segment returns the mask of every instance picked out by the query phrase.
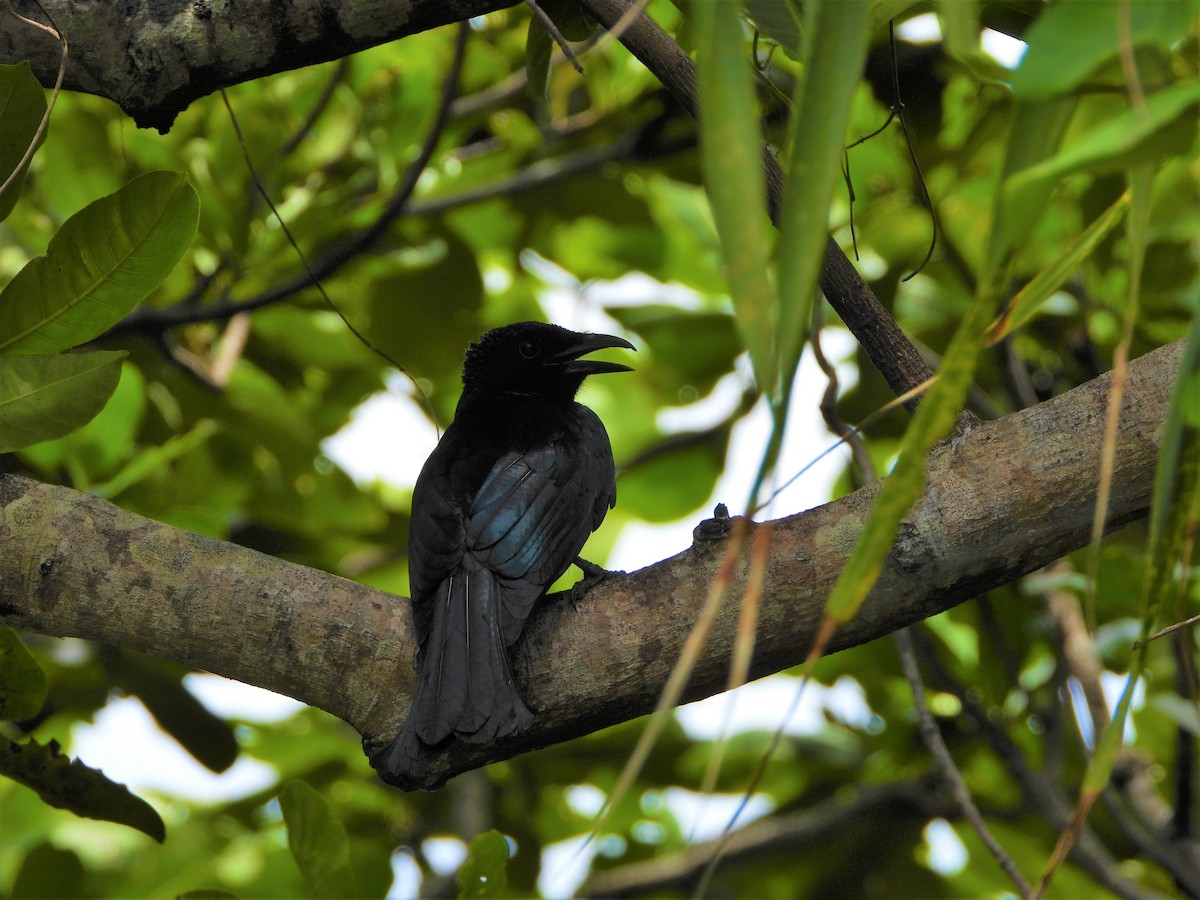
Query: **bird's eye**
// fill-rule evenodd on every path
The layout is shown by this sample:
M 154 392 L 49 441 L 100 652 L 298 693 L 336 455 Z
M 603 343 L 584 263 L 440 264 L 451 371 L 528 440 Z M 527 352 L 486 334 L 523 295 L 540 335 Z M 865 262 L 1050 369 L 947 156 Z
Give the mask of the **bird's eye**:
M 523 359 L 532 360 L 537 356 L 539 351 L 536 343 L 530 340 L 523 340 L 518 346 L 518 352 Z

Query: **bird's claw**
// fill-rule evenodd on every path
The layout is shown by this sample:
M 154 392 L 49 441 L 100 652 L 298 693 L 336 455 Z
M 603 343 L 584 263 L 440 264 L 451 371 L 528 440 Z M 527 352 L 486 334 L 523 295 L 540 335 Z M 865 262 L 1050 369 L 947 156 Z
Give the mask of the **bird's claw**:
M 566 592 L 566 597 L 574 609 L 578 610 L 579 604 L 590 589 L 600 583 L 615 575 L 624 575 L 625 572 L 617 570 L 608 570 L 581 557 L 577 557 L 573 563 L 583 572 L 583 577 Z

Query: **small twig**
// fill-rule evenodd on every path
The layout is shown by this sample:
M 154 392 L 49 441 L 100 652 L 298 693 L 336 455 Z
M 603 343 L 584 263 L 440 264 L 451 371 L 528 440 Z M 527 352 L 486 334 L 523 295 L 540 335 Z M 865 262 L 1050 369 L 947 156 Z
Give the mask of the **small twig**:
M 51 26 L 44 25 L 17 12 L 12 5 L 12 0 L 7 0 L 8 11 L 16 18 L 26 24 L 48 33 L 60 43 L 61 49 L 60 63 L 52 92 L 40 122 L 22 157 L 12 171 L 0 186 L 0 196 L 22 174 L 32 158 L 48 126 L 49 118 L 61 91 L 66 69 L 69 50 L 68 41 L 57 26 L 47 10 L 36 0 L 37 6 L 50 22 Z
M 749 861 L 765 855 L 784 852 L 794 859 L 798 850 L 823 847 L 844 829 L 866 821 L 896 821 L 898 816 L 909 817 L 951 816 L 953 812 L 938 793 L 930 790 L 925 777 L 914 781 L 861 787 L 849 801 L 839 795 L 808 809 L 779 814 L 753 822 L 732 836 L 727 852 L 729 861 Z M 601 872 L 584 884 L 579 896 L 596 897 L 644 896 L 655 892 L 688 890 L 711 857 L 714 845 L 711 841 L 694 845 L 676 853 L 664 855 Z
M 562 52 L 564 56 L 572 65 L 579 74 L 583 74 L 584 70 L 578 59 L 571 49 L 568 43 L 554 22 L 535 0 L 524 0 L 525 4 L 529 7 L 539 22 L 543 26 Z
M 1070 675 L 1074 677 L 1082 689 L 1088 709 L 1093 740 L 1109 723 L 1111 716 L 1100 682 L 1102 668 L 1097 650 L 1087 627 L 1077 598 L 1069 591 L 1059 588 L 1052 588 L 1046 592 L 1046 604 L 1061 634 L 1063 657 Z M 1060 563 L 1051 568 L 1064 571 L 1065 566 Z
M 321 94 L 313 105 L 305 119 L 295 133 L 279 147 L 276 153 L 277 158 L 286 157 L 298 147 L 312 131 L 316 123 L 331 101 L 349 66 L 349 57 L 344 57 L 339 60 L 324 87 Z
M 1152 635 L 1146 638 L 1146 643 L 1159 639 L 1176 631 L 1193 625 L 1200 621 L 1200 615 L 1196 615 L 1182 621 L 1175 623 L 1164 628 Z M 1140 638 L 1132 643 L 1131 650 L 1137 650 L 1142 646 L 1143 642 Z
M 819 302 L 813 306 L 813 324 L 810 341 L 815 361 L 827 380 L 827 385 L 819 405 L 819 409 L 827 428 L 850 446 L 854 461 L 866 481 L 874 481 L 876 477 L 875 469 L 860 432 L 847 424 L 836 411 L 839 389 L 839 381 L 835 367 L 829 361 L 824 354 L 820 339 L 821 332 L 822 306 Z
M 1012 859 L 990 832 L 943 740 L 940 730 L 929 709 L 910 631 L 912 625 L 893 634 L 903 672 L 911 687 L 921 736 L 941 776 L 949 786 L 961 813 L 974 829 L 978 837 L 1013 883 L 1022 897 L 1028 897 L 1033 889 Z

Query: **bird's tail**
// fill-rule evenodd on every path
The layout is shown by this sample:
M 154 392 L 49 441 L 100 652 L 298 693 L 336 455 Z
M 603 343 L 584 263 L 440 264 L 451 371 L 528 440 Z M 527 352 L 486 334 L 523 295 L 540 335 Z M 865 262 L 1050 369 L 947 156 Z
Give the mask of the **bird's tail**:
M 396 738 L 378 757 L 387 770 L 404 770 L 427 749 L 453 736 L 472 743 L 487 742 L 528 728 L 535 719 L 515 684 L 502 640 L 499 620 L 503 588 L 495 576 L 486 569 L 467 570 L 464 566 L 440 585 L 424 651 L 418 685 L 407 721 Z

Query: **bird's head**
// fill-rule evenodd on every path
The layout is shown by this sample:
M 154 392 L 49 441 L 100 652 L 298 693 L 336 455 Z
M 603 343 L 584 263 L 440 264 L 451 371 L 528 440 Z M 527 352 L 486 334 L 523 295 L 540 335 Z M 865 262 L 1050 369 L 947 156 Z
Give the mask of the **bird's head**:
M 580 359 L 584 355 L 600 349 L 619 347 L 634 350 L 634 346 L 625 339 L 611 335 L 577 333 L 555 325 L 535 322 L 522 322 L 490 330 L 467 349 L 463 372 L 463 383 L 468 392 L 500 396 L 528 396 L 559 400 L 571 400 L 587 375 L 631 371 L 630 367 L 616 363 Z

